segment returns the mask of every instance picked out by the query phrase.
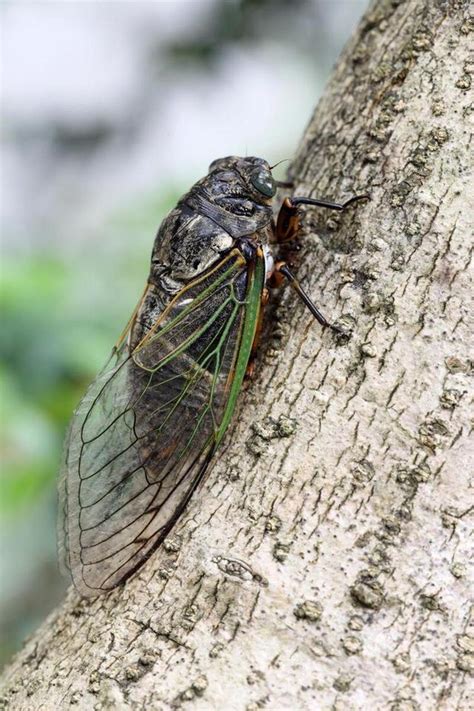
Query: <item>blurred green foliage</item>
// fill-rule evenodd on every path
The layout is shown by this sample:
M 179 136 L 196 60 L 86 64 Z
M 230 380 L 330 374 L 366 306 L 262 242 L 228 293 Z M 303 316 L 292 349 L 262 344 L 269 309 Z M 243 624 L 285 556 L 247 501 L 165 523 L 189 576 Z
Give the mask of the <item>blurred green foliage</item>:
M 0 626 L 0 665 L 9 658 L 21 642 L 65 591 L 56 565 L 53 534 L 55 490 L 65 432 L 73 411 L 89 383 L 107 359 L 111 349 L 121 333 L 143 289 L 148 274 L 150 254 L 157 228 L 163 216 L 176 202 L 182 190 L 178 188 L 143 197 L 117 211 L 90 235 L 74 244 L 70 241 L 19 255 L 13 252 L 1 256 L 0 303 L 2 322 L 0 333 L 0 453 L 1 469 L 0 484 L 1 556 L 4 604 Z M 20 562 L 15 555 L 17 548 L 23 552 Z
M 108 356 L 139 296 L 147 276 L 148 260 L 156 228 L 162 216 L 176 200 L 177 193 L 172 191 L 164 200 L 151 196 L 114 215 L 97 238 L 80 246 L 78 253 L 67 251 L 58 255 L 45 251 L 31 253 L 24 257 L 3 256 L 0 291 L 2 322 L 0 345 L 1 430 L 0 449 L 2 468 L 0 499 L 0 517 L 15 516 L 20 508 L 32 504 L 45 489 L 55 485 L 62 443 L 67 423 L 84 390 Z
M 2 426 L 1 452 L 4 471 L 0 501 L 0 514 L 15 514 L 18 507 L 27 505 L 54 479 L 58 449 L 65 422 L 82 385 L 82 380 L 87 374 L 87 367 L 81 366 L 81 349 L 85 360 L 90 334 L 82 334 L 77 353 L 71 346 L 71 340 L 64 328 L 64 314 L 57 307 L 64 301 L 70 276 L 66 265 L 42 253 L 23 260 L 6 259 L 3 263 L 4 275 L 1 286 L 2 322 L 1 354 Z

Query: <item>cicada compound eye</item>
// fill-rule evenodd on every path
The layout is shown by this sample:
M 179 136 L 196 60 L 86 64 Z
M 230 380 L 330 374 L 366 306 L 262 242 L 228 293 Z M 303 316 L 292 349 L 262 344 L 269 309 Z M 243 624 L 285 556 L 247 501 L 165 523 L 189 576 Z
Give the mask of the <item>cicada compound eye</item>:
M 276 184 L 271 173 L 267 170 L 259 168 L 250 175 L 250 182 L 259 192 L 267 197 L 273 197 L 276 192 Z

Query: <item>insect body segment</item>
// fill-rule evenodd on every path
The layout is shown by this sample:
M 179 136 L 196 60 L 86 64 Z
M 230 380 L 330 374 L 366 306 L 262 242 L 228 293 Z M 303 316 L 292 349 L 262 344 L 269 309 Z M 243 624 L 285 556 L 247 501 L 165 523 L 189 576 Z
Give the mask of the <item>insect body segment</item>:
M 68 434 L 60 486 L 61 520 L 59 530 L 61 560 L 81 595 L 94 596 L 109 590 L 130 576 L 160 544 L 177 521 L 204 474 L 231 420 L 241 386 L 256 344 L 268 282 L 277 272 L 291 282 L 300 297 L 323 325 L 328 325 L 284 263 L 275 264 L 269 242 L 282 238 L 282 231 L 274 228 L 271 202 L 276 187 L 267 162 L 261 159 L 228 157 L 212 163 L 208 175 L 191 188 L 161 225 L 153 249 L 148 286 L 107 365 L 90 386 L 74 414 Z M 291 224 L 284 234 L 297 237 L 296 205 L 285 201 L 279 222 Z

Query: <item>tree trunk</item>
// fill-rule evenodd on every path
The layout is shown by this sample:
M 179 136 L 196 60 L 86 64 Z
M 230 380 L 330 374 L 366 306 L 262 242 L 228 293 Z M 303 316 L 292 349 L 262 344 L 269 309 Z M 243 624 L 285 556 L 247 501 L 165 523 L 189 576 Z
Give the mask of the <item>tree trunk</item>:
M 13 709 L 166 709 L 183 705 L 199 710 L 310 709 L 469 709 L 468 677 L 474 670 L 474 621 L 469 595 L 469 521 L 473 508 L 468 472 L 469 282 L 471 196 L 468 192 L 470 87 L 473 68 L 468 53 L 473 24 L 464 0 L 382 0 L 373 3 L 342 57 L 305 134 L 291 170 L 299 194 L 340 199 L 366 191 L 372 198 L 343 214 L 307 209 L 299 276 L 322 310 L 352 330 L 349 340 L 322 331 L 288 289 L 278 307 L 279 325 L 262 353 L 258 377 L 242 395 L 238 418 L 207 478 L 166 543 L 126 586 L 92 602 L 80 600 L 74 591 L 26 645 L 5 673 L 4 706 Z

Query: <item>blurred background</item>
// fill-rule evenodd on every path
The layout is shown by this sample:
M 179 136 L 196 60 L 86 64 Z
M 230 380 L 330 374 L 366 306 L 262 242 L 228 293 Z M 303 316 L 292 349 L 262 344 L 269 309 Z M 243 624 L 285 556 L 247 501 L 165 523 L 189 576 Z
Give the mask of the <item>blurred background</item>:
M 162 217 L 216 157 L 230 154 L 259 155 L 271 163 L 293 155 L 336 58 L 366 8 L 367 0 L 197 0 L 104 2 L 12 2 L 1 4 L 1 306 L 2 310 L 0 384 L 1 431 L 0 552 L 0 664 L 4 663 L 64 595 L 66 587 L 57 570 L 55 534 L 56 508 L 56 479 L 66 424 L 87 383 L 104 363 L 143 289 L 154 235 Z

